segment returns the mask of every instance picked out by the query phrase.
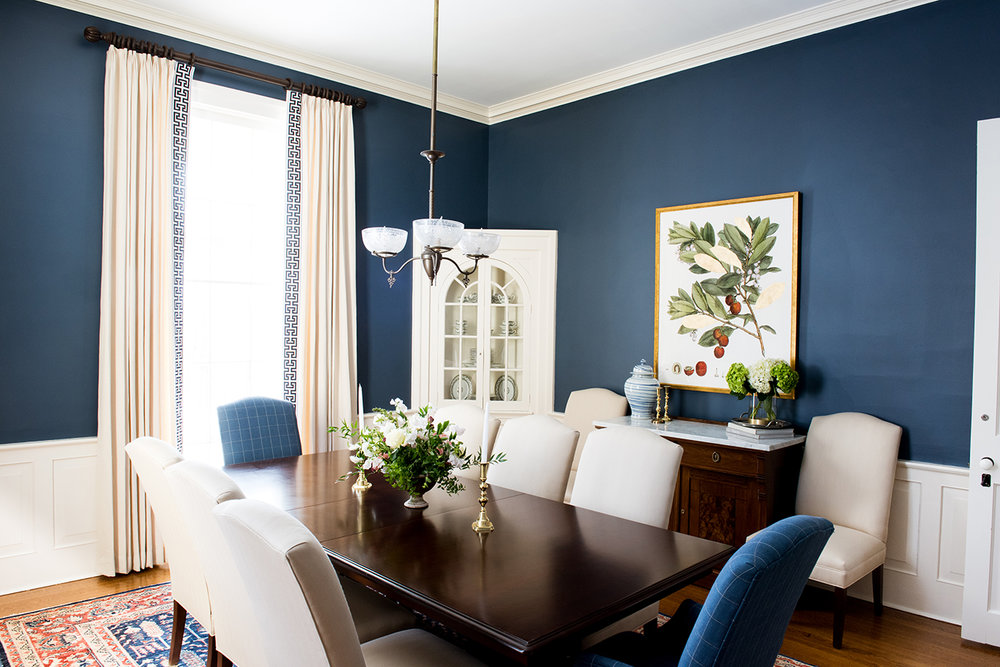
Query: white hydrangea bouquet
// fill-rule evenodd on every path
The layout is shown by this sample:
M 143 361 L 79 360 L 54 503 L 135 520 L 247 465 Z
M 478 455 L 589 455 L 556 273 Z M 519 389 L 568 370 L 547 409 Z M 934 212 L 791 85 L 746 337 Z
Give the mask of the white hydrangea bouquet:
M 464 429 L 447 421 L 437 422 L 434 417 L 435 410 L 428 404 L 407 415 L 408 409 L 400 398 L 391 400 L 394 410 L 374 409 L 373 427 L 361 427 L 356 423 L 349 426 L 345 421 L 339 428 L 333 427 L 329 429 L 350 441 L 351 459 L 357 471 L 345 475 L 342 480 L 361 472 L 380 472 L 390 485 L 405 491 L 412 496 L 420 496 L 436 485 L 453 495 L 465 488 L 454 474 L 455 470 L 468 468 L 472 460 L 459 439 Z
M 798 385 L 799 375 L 787 362 L 778 359 L 764 358 L 748 367 L 739 362 L 733 363 L 728 370 L 726 378 L 730 393 L 741 400 L 750 394 L 756 398 L 747 414 L 747 419 L 758 419 L 757 414 L 762 407 L 769 421 L 777 420 L 773 400 L 780 393 L 788 394 Z

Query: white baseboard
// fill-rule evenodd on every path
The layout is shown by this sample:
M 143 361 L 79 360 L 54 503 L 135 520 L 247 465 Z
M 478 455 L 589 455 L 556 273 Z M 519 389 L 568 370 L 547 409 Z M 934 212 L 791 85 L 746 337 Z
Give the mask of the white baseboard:
M 0 445 L 0 595 L 98 575 L 98 463 L 96 438 L 74 439 Z

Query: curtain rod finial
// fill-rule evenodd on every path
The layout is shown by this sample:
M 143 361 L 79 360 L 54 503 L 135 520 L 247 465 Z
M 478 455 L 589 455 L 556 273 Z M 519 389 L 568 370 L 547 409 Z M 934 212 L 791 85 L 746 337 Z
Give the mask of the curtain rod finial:
M 95 43 L 101 41 L 102 37 L 101 31 L 97 27 L 89 26 L 84 29 L 84 37 L 90 42 Z

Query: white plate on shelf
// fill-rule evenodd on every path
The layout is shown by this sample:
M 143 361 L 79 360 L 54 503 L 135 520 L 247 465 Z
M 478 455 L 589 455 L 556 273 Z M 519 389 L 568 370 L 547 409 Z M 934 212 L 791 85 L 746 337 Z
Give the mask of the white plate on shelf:
M 517 397 L 517 387 L 514 379 L 510 376 L 505 374 L 499 377 L 494 385 L 494 389 L 496 400 L 503 401 L 514 401 Z
M 473 397 L 474 391 L 474 385 L 470 377 L 464 374 L 458 374 L 452 381 L 450 387 L 450 397 L 455 400 L 468 400 Z

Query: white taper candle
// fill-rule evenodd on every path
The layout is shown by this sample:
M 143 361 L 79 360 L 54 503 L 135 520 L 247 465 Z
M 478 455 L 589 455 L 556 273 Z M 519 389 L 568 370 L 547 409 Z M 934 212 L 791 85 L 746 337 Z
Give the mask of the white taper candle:
M 490 421 L 489 402 L 488 400 L 484 411 L 481 447 L 480 462 L 485 463 L 488 459 L 488 437 L 490 430 Z
M 364 424 L 363 392 L 362 387 L 359 383 L 358 388 L 357 403 L 358 417 L 359 425 L 363 426 Z

